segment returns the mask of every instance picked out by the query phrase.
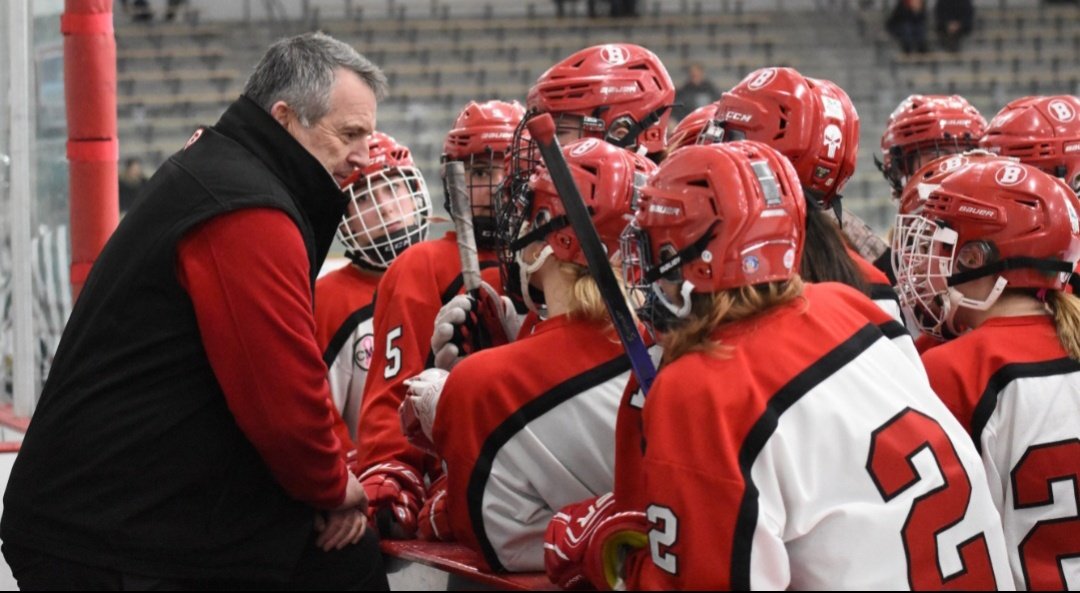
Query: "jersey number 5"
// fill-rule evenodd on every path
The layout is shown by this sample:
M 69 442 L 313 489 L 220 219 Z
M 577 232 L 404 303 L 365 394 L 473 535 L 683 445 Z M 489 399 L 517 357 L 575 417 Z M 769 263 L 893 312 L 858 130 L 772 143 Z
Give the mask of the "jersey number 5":
M 1025 453 L 1011 473 L 1014 508 L 1022 509 L 1055 504 L 1051 482 L 1070 481 L 1076 507 L 1080 509 L 1080 439 L 1062 441 L 1032 446 Z M 1065 590 L 1067 584 L 1060 564 L 1063 560 L 1080 556 L 1077 534 L 1080 530 L 1080 517 L 1074 516 L 1038 521 L 1025 536 L 1018 547 L 1027 590 Z
M 940 571 L 937 534 L 962 521 L 967 511 L 972 491 L 970 479 L 947 435 L 937 421 L 909 407 L 873 431 L 867 469 L 883 499 L 888 502 L 915 485 L 922 479 L 912 463 L 912 458 L 924 449 L 930 449 L 945 483 L 914 499 L 901 533 L 907 558 L 909 583 L 913 590 L 937 590 L 945 588 L 975 590 L 995 589 L 996 585 L 985 536 L 981 533 L 960 544 L 958 551 L 964 569 L 948 578 Z

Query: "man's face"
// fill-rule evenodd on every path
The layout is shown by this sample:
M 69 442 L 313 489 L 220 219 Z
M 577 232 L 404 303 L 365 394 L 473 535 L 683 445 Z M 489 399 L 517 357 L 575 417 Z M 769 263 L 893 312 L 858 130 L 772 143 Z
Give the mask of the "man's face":
M 368 159 L 368 138 L 376 126 L 376 100 L 373 90 L 355 73 L 345 69 L 338 69 L 331 89 L 328 113 L 308 127 L 302 125 L 294 112 L 288 108 L 279 115 L 275 112 L 283 102 L 276 103 L 271 113 L 334 177 L 339 184 L 349 176 L 354 169 L 366 166 Z

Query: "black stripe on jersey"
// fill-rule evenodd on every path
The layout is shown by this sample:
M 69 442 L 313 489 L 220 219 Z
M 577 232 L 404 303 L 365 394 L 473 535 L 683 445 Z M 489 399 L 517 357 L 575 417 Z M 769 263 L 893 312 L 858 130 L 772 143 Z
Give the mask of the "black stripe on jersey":
M 502 422 L 484 442 L 469 479 L 467 490 L 467 504 L 473 531 L 489 567 L 496 572 L 506 572 L 486 534 L 483 518 L 482 502 L 488 479 L 496 456 L 507 442 L 534 420 L 541 417 L 562 403 L 589 389 L 599 385 L 631 370 L 630 360 L 624 353 L 617 357 L 569 379 L 536 397 Z
M 848 364 L 884 336 L 880 328 L 872 324 L 867 324 L 856 333 L 792 379 L 771 398 L 765 410 L 748 433 L 739 453 L 740 470 L 746 487 L 739 511 L 735 531 L 731 562 L 731 589 L 736 590 L 750 590 L 750 565 L 754 531 L 757 524 L 758 512 L 758 491 L 753 482 L 751 471 L 753 464 L 776 429 L 781 415 L 812 389 Z
M 894 320 L 878 325 L 879 330 L 888 338 L 891 340 L 899 337 L 906 336 L 910 337 L 910 334 L 904 325 Z
M 894 301 L 899 308 L 900 306 L 899 297 L 892 286 L 885 284 L 872 284 L 870 287 L 870 298 L 875 301 L 885 300 Z
M 971 433 L 976 448 L 981 456 L 981 434 L 997 406 L 998 396 L 1011 382 L 1021 378 L 1032 378 L 1066 374 L 1080 371 L 1080 361 L 1066 357 L 1059 359 L 1029 363 L 1017 363 L 1005 365 L 992 375 L 974 410 L 971 425 Z
M 464 283 L 463 274 L 459 273 L 449 285 L 439 298 L 442 305 L 446 304 L 455 296 L 461 292 Z M 498 261 L 489 261 L 479 261 L 479 269 L 482 271 L 499 265 Z M 429 351 L 425 364 L 425 368 L 434 368 L 434 352 Z
M 350 314 L 335 333 L 323 354 L 323 360 L 328 368 L 332 365 L 345 343 L 359 325 L 372 317 L 375 304 L 374 296 L 372 302 Z
M 884 253 L 873 262 L 873 265 L 884 273 L 893 285 L 897 284 L 893 268 L 892 267 L 892 250 L 891 247 L 886 249 Z

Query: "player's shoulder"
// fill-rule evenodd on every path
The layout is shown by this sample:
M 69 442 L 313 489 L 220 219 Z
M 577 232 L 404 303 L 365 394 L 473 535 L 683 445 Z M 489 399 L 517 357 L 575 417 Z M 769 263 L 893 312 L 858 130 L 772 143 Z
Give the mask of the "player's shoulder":
M 808 310 L 814 314 L 820 314 L 834 317 L 845 320 L 860 326 L 866 323 L 872 323 L 879 326 L 896 322 L 892 316 L 883 310 L 865 294 L 845 284 L 834 282 L 823 282 L 819 283 L 809 283 L 805 286 L 803 295 L 808 304 Z
M 860 254 L 849 248 L 848 252 L 860 273 L 862 277 L 868 284 L 890 286 L 891 284 L 888 277 L 882 270 L 878 268 L 871 262 L 861 256 Z

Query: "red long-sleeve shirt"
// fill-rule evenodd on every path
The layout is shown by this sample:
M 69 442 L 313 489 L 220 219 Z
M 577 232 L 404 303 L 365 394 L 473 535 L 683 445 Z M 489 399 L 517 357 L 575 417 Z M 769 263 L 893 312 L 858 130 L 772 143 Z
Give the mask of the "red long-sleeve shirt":
M 206 353 L 237 424 L 258 451 L 279 484 L 293 497 L 325 510 L 340 506 L 344 500 L 347 477 L 341 442 L 332 430 L 335 423 L 325 367 L 315 340 L 309 265 L 301 233 L 286 214 L 275 209 L 246 209 L 213 218 L 186 235 L 178 246 L 177 268 L 178 280 L 191 296 Z

